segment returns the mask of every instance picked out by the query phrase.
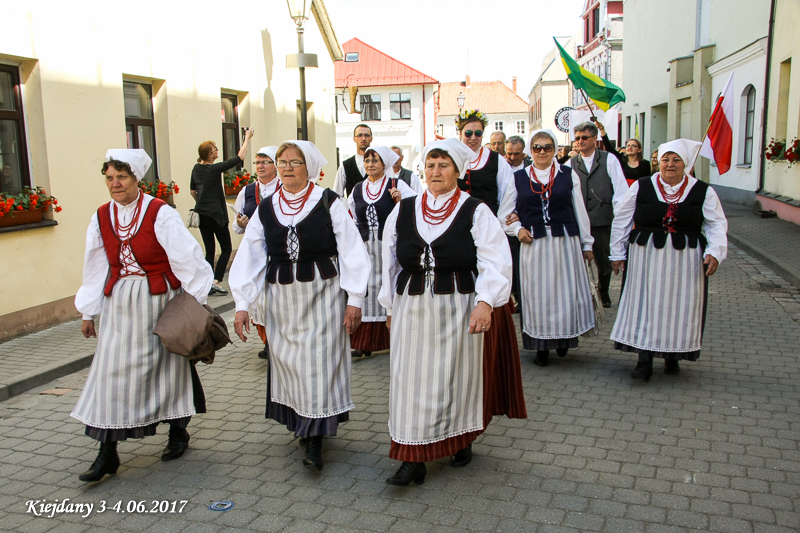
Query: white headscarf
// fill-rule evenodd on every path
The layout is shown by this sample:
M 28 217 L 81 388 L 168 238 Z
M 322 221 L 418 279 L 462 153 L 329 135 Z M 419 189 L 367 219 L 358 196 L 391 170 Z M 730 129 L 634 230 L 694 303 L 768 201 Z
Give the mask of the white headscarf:
M 308 181 L 315 182 L 318 180 L 321 169 L 327 164 L 327 161 L 315 144 L 309 141 L 299 140 L 288 140 L 284 143 L 294 145 L 302 152 L 305 159 L 308 176 Z
M 388 175 L 394 175 L 392 168 L 396 162 L 400 159 L 400 156 L 390 148 L 385 146 L 376 146 L 372 145 L 366 149 L 365 153 L 371 150 L 377 153 L 380 157 L 385 166 L 385 173 Z
M 109 149 L 106 154 L 105 161 L 115 160 L 125 162 L 130 166 L 136 180 L 141 181 L 149 169 L 152 163 L 152 159 L 148 155 L 143 149 Z
M 459 179 L 462 179 L 466 173 L 470 161 L 475 157 L 475 153 L 468 146 L 458 139 L 452 138 L 430 142 L 424 147 L 420 164 L 424 176 L 425 163 L 429 152 L 434 149 L 439 149 L 445 151 L 454 161 L 459 172 Z
M 263 155 L 268 157 L 274 162 L 276 162 L 276 154 L 278 147 L 276 146 L 267 146 L 265 147 L 259 148 L 255 155 Z
M 531 145 L 534 137 L 540 134 L 545 134 L 549 136 L 553 141 L 554 146 L 554 150 L 557 150 L 559 145 L 558 141 L 553 131 L 549 129 L 538 129 L 531 132 L 523 151 L 524 154 L 530 157 L 534 157 L 531 151 Z
M 683 161 L 685 165 L 685 173 L 688 174 L 694 164 L 701 147 L 702 143 L 684 138 L 680 138 L 660 145 L 658 149 L 658 158 L 659 162 L 664 154 L 671 152 L 677 154 Z

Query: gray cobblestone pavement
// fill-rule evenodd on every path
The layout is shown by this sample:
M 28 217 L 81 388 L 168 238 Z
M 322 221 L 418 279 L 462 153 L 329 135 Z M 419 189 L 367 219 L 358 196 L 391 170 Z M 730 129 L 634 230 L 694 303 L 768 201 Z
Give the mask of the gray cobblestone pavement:
M 684 363 L 676 377 L 657 370 L 649 384 L 630 380 L 633 357 L 613 350 L 608 338 L 615 305 L 598 339 L 581 339 L 581 347 L 543 369 L 532 365 L 532 352 L 522 352 L 523 377 L 529 414 L 527 421 L 496 418 L 474 445 L 475 458 L 467 468 L 453 469 L 446 460 L 431 462 L 424 486 L 390 487 L 383 482 L 399 465 L 388 458 L 388 355 L 353 364 L 354 412 L 336 437 L 325 439 L 323 472 L 313 473 L 301 467 L 301 448 L 281 426 L 264 420 L 265 362 L 256 357 L 257 345 L 237 343 L 220 353 L 214 365 L 200 367 L 210 412 L 192 419 L 190 448 L 182 459 L 164 464 L 158 459 L 166 441 L 166 426 L 158 436 L 119 444 L 122 465 L 116 475 L 87 486 L 76 478 L 94 459 L 97 450 L 78 422 L 68 417 L 88 371 L 72 374 L 0 403 L 0 529 L 19 531 L 260 531 L 341 532 L 364 531 L 451 532 L 455 531 L 661 533 L 699 531 L 763 533 L 787 533 L 800 531 L 800 365 L 797 358 L 798 322 L 796 289 L 749 255 L 734 247 L 711 282 L 709 312 L 702 355 L 698 363 Z M 154 501 L 189 501 L 181 513 L 96 513 L 102 500 L 109 507 L 117 502 L 144 501 L 148 511 Z M 28 500 L 65 501 L 96 505 L 89 517 L 61 513 L 49 519 L 26 512 Z M 210 501 L 232 500 L 236 507 L 224 513 L 207 510 Z M 70 389 L 61 396 L 39 394 L 53 388 Z

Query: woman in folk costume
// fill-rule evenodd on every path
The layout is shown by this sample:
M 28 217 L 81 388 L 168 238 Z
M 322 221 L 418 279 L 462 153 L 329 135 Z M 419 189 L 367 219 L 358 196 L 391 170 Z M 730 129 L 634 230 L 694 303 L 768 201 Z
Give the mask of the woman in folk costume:
M 370 260 L 357 229 L 344 204 L 334 192 L 314 184 L 326 160 L 314 144 L 307 141 L 287 141 L 277 149 L 276 161 L 282 185 L 272 196 L 262 202 L 247 227 L 229 275 L 229 282 L 236 304 L 235 330 L 244 343 L 249 329 L 249 308 L 266 290 L 266 329 L 271 349 L 267 386 L 266 417 L 285 425 L 306 447 L 303 465 L 318 470 L 322 469 L 322 436 L 336 435 L 339 422 L 348 421 L 351 408 L 349 336 L 357 330 L 361 321 L 361 307 L 370 273 Z
M 483 201 L 490 209 L 493 214 L 497 215 L 509 184 L 513 183 L 513 172 L 504 157 L 482 145 L 483 134 L 488 123 L 488 118 L 478 110 L 464 110 L 457 116 L 456 123 L 461 141 L 469 147 L 472 152 L 470 159 L 458 180 L 458 187 L 475 198 Z M 494 326 L 485 336 L 484 350 L 495 354 L 500 370 L 504 372 L 515 372 L 519 365 L 520 357 L 516 331 L 512 316 L 514 309 L 513 302 L 506 308 L 494 310 L 493 317 Z M 512 284 L 512 292 L 516 285 L 515 278 L 518 273 L 518 240 L 514 235 L 506 237 L 512 258 Z M 512 382 L 516 382 L 516 376 L 511 374 Z M 514 294 L 520 304 L 520 294 Z
M 638 363 L 630 377 L 648 381 L 653 374 L 653 356 L 665 359 L 665 374 L 678 374 L 680 360 L 696 361 L 699 357 L 707 302 L 708 279 L 727 255 L 727 222 L 720 202 L 713 188 L 688 174 L 702 144 L 690 140 L 678 139 L 661 145 L 658 150 L 659 173 L 634 182 L 614 219 L 611 237 L 611 259 L 614 273 L 624 270 L 625 281 L 617 316 L 611 335 L 618 350 L 638 353 Z
M 390 417 L 391 458 L 403 461 L 399 470 L 386 481 L 393 485 L 422 484 L 426 474 L 425 462 L 449 456 L 454 466 L 466 466 L 472 458 L 471 443 L 484 431 L 494 414 L 505 414 L 511 418 L 526 418 L 519 363 L 503 366 L 497 353 L 484 350 L 485 335 L 497 326 L 494 319 L 498 310 L 508 302 L 511 282 L 511 257 L 501 226 L 488 206 L 457 188 L 458 176 L 466 171 L 468 161 L 473 155 L 469 148 L 454 138 L 427 144 L 422 155 L 428 189 L 421 197 L 403 199 L 386 220 L 383 243 L 383 273 L 379 301 L 387 310 L 391 332 Z
M 533 363 L 543 367 L 549 365 L 549 351 L 555 349 L 560 358 L 565 356 L 569 348 L 578 347 L 578 336 L 594 327 L 595 322 L 588 278 L 584 261 L 593 259 L 590 223 L 581 192 L 580 179 L 576 172 L 554 160 L 558 140 L 551 130 L 540 130 L 532 132 L 524 152 L 534 160 L 532 165 L 515 173 L 513 182 L 509 185 L 499 213 L 500 220 L 519 218 L 506 226 L 506 233 L 518 236 L 520 243 L 520 283 L 523 307 L 522 317 L 524 349 L 537 351 Z M 516 212 L 517 217 L 508 217 Z
M 243 188 L 239 193 L 234 204 L 234 208 L 237 214 L 233 230 L 238 234 L 243 234 L 248 223 L 262 200 L 273 194 L 280 186 L 280 180 L 277 176 L 276 158 L 277 146 L 261 147 L 256 154 L 254 166 L 256 170 L 257 180 Z M 268 359 L 269 347 L 266 335 L 265 322 L 265 296 L 263 292 L 256 300 L 249 312 L 251 320 L 256 327 L 259 336 L 264 344 L 264 349 L 258 353 L 259 358 Z
M 390 336 L 386 323 L 386 311 L 378 302 L 378 295 L 381 284 L 381 268 L 382 238 L 385 221 L 398 201 L 417 194 L 404 181 L 389 177 L 388 172 L 400 157 L 392 149 L 382 146 L 372 146 L 366 150 L 364 157 L 364 166 L 367 176 L 365 180 L 356 185 L 348 199 L 348 206 L 370 256 L 371 270 L 367 293 L 362 310 L 362 324 L 351 338 L 351 344 L 353 360 L 371 357 L 373 352 L 389 349 Z
M 184 226 L 180 216 L 164 202 L 139 191 L 138 183 L 152 163 L 145 150 L 108 150 L 102 170 L 112 201 L 100 207 L 92 217 L 87 233 L 82 285 L 75 298 L 76 307 L 83 316 L 81 331 L 85 337 L 98 337 L 98 344 L 85 386 L 71 415 L 86 425 L 86 435 L 101 442 L 99 454 L 89 470 L 80 476 L 81 481 L 97 481 L 107 474 L 115 474 L 120 463 L 117 451 L 117 441 L 154 435 L 159 422 L 170 423 L 168 444 L 161 458 L 166 461 L 180 457 L 188 447 L 189 435 L 186 429 L 193 414 L 205 411 L 205 399 L 196 370 L 188 359 L 167 351 L 152 332 L 164 307 L 177 294 L 185 290 L 204 304 L 214 276 L 198 243 Z M 99 328 L 95 329 L 95 316 L 100 316 Z

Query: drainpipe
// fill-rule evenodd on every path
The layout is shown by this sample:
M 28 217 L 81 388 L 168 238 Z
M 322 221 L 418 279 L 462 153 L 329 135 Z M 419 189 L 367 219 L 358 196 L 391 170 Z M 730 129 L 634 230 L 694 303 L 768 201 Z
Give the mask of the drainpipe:
M 754 192 L 758 194 L 764 189 L 765 181 L 765 173 L 766 161 L 765 152 L 767 144 L 766 137 L 768 121 L 768 109 L 770 85 L 771 65 L 773 47 L 774 29 L 774 20 L 776 4 L 777 0 L 772 0 L 770 14 L 768 29 L 768 35 L 766 59 L 766 69 L 764 89 L 764 104 L 762 114 L 762 138 L 760 158 L 759 179 L 758 189 Z

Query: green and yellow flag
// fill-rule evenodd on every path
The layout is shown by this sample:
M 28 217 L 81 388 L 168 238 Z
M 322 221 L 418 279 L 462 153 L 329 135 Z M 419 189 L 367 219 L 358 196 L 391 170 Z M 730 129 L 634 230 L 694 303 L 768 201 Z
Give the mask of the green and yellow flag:
M 581 67 L 561 46 L 555 38 L 554 39 L 560 53 L 563 64 L 569 78 L 576 88 L 584 90 L 587 96 L 601 109 L 605 111 L 617 103 L 625 101 L 625 95 L 621 88 Z

